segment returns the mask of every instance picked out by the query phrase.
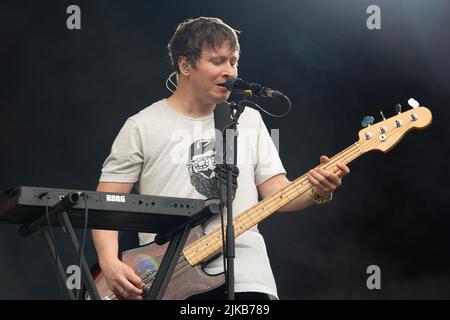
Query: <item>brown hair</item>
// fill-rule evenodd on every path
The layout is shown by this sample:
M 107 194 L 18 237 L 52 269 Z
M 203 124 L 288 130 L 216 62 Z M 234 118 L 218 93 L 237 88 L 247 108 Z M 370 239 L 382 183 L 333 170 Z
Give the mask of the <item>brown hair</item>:
M 240 52 L 240 48 L 237 35 L 240 31 L 233 29 L 219 18 L 207 17 L 201 17 L 194 19 L 189 19 L 179 24 L 168 45 L 168 51 L 172 66 L 176 72 L 180 72 L 178 64 L 179 58 L 184 56 L 193 67 L 196 62 L 199 58 L 204 48 L 213 49 L 219 47 L 227 40 L 230 45 L 230 49 Z

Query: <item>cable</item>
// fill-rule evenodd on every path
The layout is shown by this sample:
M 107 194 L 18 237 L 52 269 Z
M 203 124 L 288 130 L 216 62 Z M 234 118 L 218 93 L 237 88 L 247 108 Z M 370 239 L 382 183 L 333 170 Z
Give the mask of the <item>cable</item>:
M 173 93 L 177 87 L 177 85 L 172 79 L 173 76 L 178 74 L 177 73 L 175 70 L 174 72 L 172 72 L 166 80 L 165 85 L 166 83 L 166 88 L 171 92 Z M 169 82 L 171 83 L 174 88 L 175 89 L 170 88 L 169 86 Z
M 220 211 L 221 222 L 222 240 L 222 252 L 223 262 L 224 274 L 226 275 L 228 270 L 227 269 L 226 257 L 225 234 L 224 214 L 223 205 Z M 222 198 L 222 171 L 218 166 L 218 173 L 219 193 L 220 193 L 219 197 Z M 222 135 L 223 137 L 223 133 L 222 131 Z
M 40 195 L 40 197 L 45 196 L 45 203 L 46 217 L 49 233 L 52 240 L 53 244 L 54 253 L 52 257 L 56 268 L 58 268 L 58 264 L 59 258 L 58 251 L 56 245 L 56 240 L 51 223 L 49 214 L 48 197 L 47 198 L 48 193 L 46 191 L 45 193 Z M 62 289 L 61 282 L 62 280 L 58 277 L 57 276 L 58 281 L 58 285 L 59 299 L 62 300 Z M 65 285 L 67 284 L 62 284 Z
M 82 269 L 82 264 L 83 260 L 84 252 L 86 237 L 88 222 L 88 214 L 87 195 L 84 193 L 80 194 L 84 201 L 85 205 L 85 221 L 83 229 L 83 233 L 81 246 L 79 251 L 80 255 L 80 259 L 79 268 L 80 272 Z M 76 300 L 80 299 L 79 298 L 79 295 L 82 290 L 82 288 L 81 288 L 77 291 Z M 80 273 L 81 278 L 83 274 L 82 272 L 81 272 Z M 80 283 L 82 283 L 82 279 L 80 279 Z
M 226 278 L 228 278 L 228 274 L 227 253 L 227 249 L 225 233 L 224 212 L 223 207 L 225 207 L 225 203 L 220 210 L 221 223 L 222 243 L 222 256 L 224 273 Z M 220 195 L 221 203 L 222 201 L 222 195 L 223 181 L 227 181 L 228 177 L 223 178 L 223 171 L 217 166 L 218 172 L 218 179 Z M 234 125 L 237 125 L 238 123 L 235 118 L 231 117 L 232 121 L 225 126 L 222 130 L 222 137 L 226 137 L 225 133 L 227 129 Z M 226 292 L 230 291 L 229 290 L 228 283 L 226 283 Z M 227 224 L 230 223 L 227 219 Z M 230 222 L 233 223 L 233 220 Z M 228 206 L 227 209 L 228 211 Z
M 177 85 L 172 79 L 173 76 L 176 76 L 177 83 L 178 81 L 177 71 L 176 73 L 175 71 L 171 73 L 169 77 L 169 80 L 172 85 L 173 85 L 176 89 Z
M 276 115 L 271 113 L 260 106 L 255 102 L 250 100 L 245 99 L 240 101 L 240 103 L 245 103 L 243 102 L 249 103 L 254 106 L 255 106 L 265 113 L 273 117 L 280 118 L 281 118 L 285 116 L 290 112 L 292 108 L 292 104 L 290 100 L 287 96 L 283 94 L 281 97 L 283 97 L 288 103 L 288 108 L 286 112 L 280 115 Z

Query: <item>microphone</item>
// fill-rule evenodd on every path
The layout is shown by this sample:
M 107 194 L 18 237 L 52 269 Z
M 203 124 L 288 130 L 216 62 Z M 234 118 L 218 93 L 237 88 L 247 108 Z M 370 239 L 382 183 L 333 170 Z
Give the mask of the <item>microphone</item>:
M 284 95 L 280 92 L 263 86 L 257 83 L 250 83 L 240 78 L 229 77 L 225 83 L 225 87 L 231 92 L 240 92 L 249 90 L 251 93 L 251 95 L 262 97 L 278 97 Z

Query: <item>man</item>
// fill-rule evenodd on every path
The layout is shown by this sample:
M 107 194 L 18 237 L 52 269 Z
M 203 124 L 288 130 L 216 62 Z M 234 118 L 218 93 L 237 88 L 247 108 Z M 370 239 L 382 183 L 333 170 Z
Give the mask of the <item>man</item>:
M 168 46 L 169 54 L 178 78 L 177 88 L 170 97 L 157 102 L 128 119 L 113 144 L 111 153 L 105 161 L 97 191 L 129 193 L 136 182 L 137 190 L 143 194 L 189 198 L 204 198 L 218 197 L 212 164 L 214 145 L 214 110 L 216 105 L 227 100 L 230 93 L 223 85 L 229 77 L 236 77 L 240 51 L 236 31 L 217 18 L 200 17 L 180 23 Z M 259 113 L 254 109 L 246 108 L 239 121 L 239 132 L 257 131 L 259 135 L 239 135 L 238 165 L 240 172 L 238 179 L 238 189 L 232 206 L 235 217 L 258 202 L 258 196 L 265 198 L 289 184 L 286 173 Z M 275 284 L 263 239 L 256 226 L 236 238 L 235 279 L 236 298 L 278 298 Z M 132 268 L 118 260 L 118 231 L 92 230 L 93 237 L 100 265 L 109 287 L 115 294 L 125 299 L 141 299 L 143 284 Z M 298 211 L 318 201 L 330 200 L 334 190 L 341 185 L 341 178 L 349 172 L 348 166 L 339 164 L 340 173 L 335 174 L 319 169 L 311 170 L 307 177 L 313 186 L 314 194 L 305 193 L 283 207 L 280 211 Z M 204 270 L 214 275 L 223 271 L 222 258 L 217 258 Z M 220 226 L 220 217 L 215 217 L 205 225 L 205 234 Z M 141 245 L 152 241 L 153 237 L 149 234 L 139 234 Z M 320 159 L 322 163 L 329 160 L 323 155 Z M 244 139 L 248 145 L 243 146 Z

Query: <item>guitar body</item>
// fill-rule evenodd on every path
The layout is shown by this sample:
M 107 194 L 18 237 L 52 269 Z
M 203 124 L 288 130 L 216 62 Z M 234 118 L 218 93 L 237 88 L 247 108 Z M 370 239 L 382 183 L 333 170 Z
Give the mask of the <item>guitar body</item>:
M 220 287 L 225 283 L 224 273 L 211 276 L 206 273 L 202 270 L 203 264 L 192 266 L 181 256 L 175 268 L 170 281 L 163 296 L 163 300 L 181 300 L 191 298 L 195 296 L 200 296 Z M 138 276 L 140 276 L 147 285 L 147 289 L 151 287 L 154 278 L 168 246 L 168 243 L 160 246 L 153 242 L 147 245 L 122 252 L 121 257 L 122 261 L 133 268 Z M 99 267 L 93 273 L 93 275 L 96 287 L 102 300 L 116 299 L 114 294 L 110 289 Z M 203 230 L 201 224 L 191 230 L 186 242 L 186 246 L 204 236 Z M 88 295 L 87 299 L 91 299 Z

